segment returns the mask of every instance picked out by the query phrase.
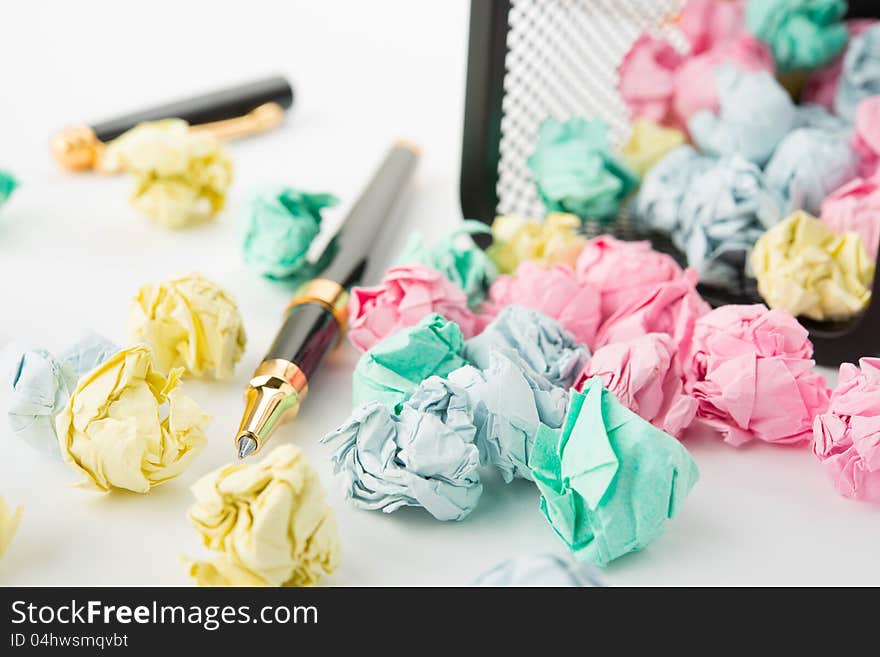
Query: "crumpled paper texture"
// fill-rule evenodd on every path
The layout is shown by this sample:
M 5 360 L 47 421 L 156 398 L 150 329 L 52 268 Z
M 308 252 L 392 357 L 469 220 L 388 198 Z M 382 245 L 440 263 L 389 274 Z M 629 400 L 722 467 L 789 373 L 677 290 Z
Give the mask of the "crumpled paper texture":
M 190 574 L 200 586 L 311 586 L 336 569 L 340 558 L 340 542 L 335 516 L 326 501 L 326 495 L 316 472 L 306 461 L 301 449 L 292 445 L 282 445 L 273 450 L 259 462 L 230 464 L 206 475 L 191 488 L 197 501 L 188 512 L 189 520 L 207 548 L 221 554 L 206 562 L 195 562 L 190 565 Z
M 858 367 L 850 363 L 842 364 L 839 371 L 838 383 L 831 396 L 830 404 L 826 412 L 816 417 L 813 426 L 813 451 L 838 492 L 845 497 L 872 502 L 880 504 L 880 395 L 880 358 L 861 358 Z
M 366 351 L 382 339 L 408 326 L 415 325 L 428 314 L 436 313 L 457 324 L 466 338 L 479 333 L 484 325 L 483 320 L 469 310 L 465 293 L 444 275 L 433 268 L 418 264 L 395 266 L 389 269 L 379 285 L 371 287 L 356 287 L 352 289 L 349 305 L 349 340 L 359 351 Z
M 678 25 L 690 44 L 690 55 L 698 55 L 739 38 L 744 30 L 746 0 L 726 0 L 722 2 L 715 0 L 688 0 L 681 12 Z
M 487 302 L 483 306 L 484 318 L 494 318 L 506 307 L 515 304 L 538 310 L 559 322 L 562 327 L 571 333 L 578 342 L 592 349 L 601 318 L 600 313 L 601 301 L 598 291 L 591 286 L 580 282 L 572 268 L 560 265 L 545 269 L 529 261 L 523 261 L 512 276 L 506 275 L 499 276 L 492 284 Z
M 661 535 L 668 519 L 675 517 L 698 478 L 697 467 L 687 450 L 677 441 L 627 409 L 604 387 L 597 376 L 585 384 L 583 393 L 573 392 L 563 427 L 559 431 L 541 427 L 529 463 L 542 496 L 541 509 L 556 533 L 579 557 L 602 567 L 625 554 L 644 548 Z
M 683 373 L 677 357 L 677 346 L 669 335 L 658 333 L 651 333 L 626 341 L 612 343 L 598 349 L 579 376 L 575 388 L 580 389 L 593 377 L 601 377 L 604 387 L 614 395 L 620 403 L 664 432 L 677 438 L 693 423 L 697 409 L 697 400 L 684 393 Z
M 763 71 L 751 73 L 741 71 L 731 66 L 722 66 L 715 71 L 719 107 L 718 111 L 702 110 L 692 115 L 688 123 L 688 129 L 696 145 L 706 154 L 718 157 L 738 155 L 761 166 L 770 159 L 775 149 L 796 123 L 796 110 L 791 98 L 770 73 Z
M 438 520 L 462 520 L 474 509 L 482 493 L 479 469 L 481 456 L 475 443 L 476 427 L 472 424 L 470 403 L 464 390 L 447 380 L 434 376 L 425 380 L 402 407 L 399 415 L 376 401 L 356 408 L 344 425 L 321 440 L 336 446 L 331 458 L 336 473 L 343 482 L 346 495 L 357 508 L 391 513 L 405 506 L 422 507 Z
M 476 307 L 484 300 L 490 285 L 498 273 L 495 264 L 486 252 L 477 246 L 471 236 L 477 234 L 485 234 L 491 232 L 484 223 L 467 219 L 434 246 L 427 246 L 421 236 L 414 233 L 396 263 L 402 265 L 413 263 L 428 266 L 440 272 L 466 293 L 469 307 Z
M 769 45 L 779 70 L 786 71 L 815 68 L 832 60 L 846 45 L 849 34 L 842 20 L 847 10 L 847 1 L 840 0 L 749 0 L 746 12 L 746 23 L 750 32 Z
M 206 445 L 205 428 L 210 419 L 194 401 L 178 390 L 182 369 L 171 370 L 167 377 L 154 370 L 149 349 L 142 344 L 119 351 L 79 380 L 66 405 L 56 418 L 56 429 L 63 460 L 83 478 L 78 486 L 103 491 L 122 489 L 142 493 L 181 474 Z
M 576 118 L 565 121 L 546 119 L 538 130 L 535 150 L 528 160 L 528 165 L 535 181 L 540 195 L 548 211 L 572 213 L 584 219 L 591 218 L 607 222 L 617 215 L 623 201 L 638 184 L 638 176 L 612 153 L 605 124 L 598 119 L 588 120 Z
M 132 303 L 129 320 L 130 334 L 133 341 L 146 343 L 151 349 L 156 367 L 163 372 L 180 367 L 193 377 L 211 377 L 221 380 L 231 379 L 235 365 L 242 357 L 246 343 L 246 335 L 241 314 L 232 297 L 217 284 L 196 273 L 141 287 Z
M 686 143 L 686 135 L 681 130 L 665 127 L 644 119 L 636 119 L 632 125 L 632 131 L 628 140 L 621 150 L 621 158 L 633 171 L 641 177 L 668 153 L 675 148 Z
M 801 104 L 796 106 L 796 117 L 794 129 L 803 128 L 814 128 L 823 130 L 828 132 L 847 133 L 852 132 L 852 126 L 848 121 L 832 113 L 821 105 L 813 104 Z
M 750 305 L 730 305 L 719 307 L 697 321 L 685 375 L 687 392 L 699 400 L 698 419 L 721 434 L 728 444 L 740 446 L 754 439 L 776 444 L 796 444 L 808 440 L 811 435 L 813 418 L 828 408 L 829 392 L 825 380 L 813 370 L 813 348 L 806 330 L 785 310 L 769 310 L 761 304 Z
M 856 113 L 855 126 L 852 133 L 851 144 L 853 150 L 859 158 L 859 175 L 864 178 L 875 177 L 880 169 L 880 124 L 880 97 L 872 97 L 864 100 L 858 105 Z
M 844 56 L 843 65 L 834 100 L 835 113 L 851 121 L 855 120 L 858 106 L 863 100 L 880 94 L 880 23 L 876 23 L 851 40 Z
M 572 558 L 548 554 L 538 554 L 518 557 L 504 561 L 478 576 L 471 585 L 477 587 L 601 587 L 602 583 L 591 567 Z
M 565 388 L 571 387 L 579 373 L 591 356 L 589 349 L 580 343 L 555 320 L 537 310 L 517 305 L 512 305 L 503 309 L 481 333 L 466 342 L 462 353 L 466 360 L 481 369 L 488 368 L 492 351 L 516 354 L 530 371 L 546 380 L 553 385 Z
M 868 255 L 859 235 L 853 232 L 836 234 L 818 219 L 802 211 L 798 211 L 766 232 L 756 243 L 751 258 L 752 268 L 757 279 L 759 292 L 769 307 L 785 309 L 795 316 L 802 316 L 817 320 L 841 320 L 850 318 L 863 310 L 871 300 L 871 287 L 874 276 L 874 262 Z
M 8 172 L 0 169 L 0 207 L 2 207 L 18 186 L 17 180 Z
M 880 179 L 867 179 L 857 178 L 836 190 L 824 199 L 821 208 L 821 219 L 830 229 L 837 233 L 851 231 L 859 234 L 871 259 L 876 261 L 880 244 Z
M 23 508 L 19 507 L 13 510 L 8 507 L 4 499 L 0 496 L 0 557 L 2 557 L 8 548 L 20 523 L 23 512 Z
M 286 186 L 276 186 L 259 192 L 251 197 L 245 206 L 241 221 L 242 249 L 244 260 L 250 267 L 263 276 L 274 279 L 281 279 L 293 276 L 307 276 L 315 273 L 316 266 L 308 260 L 308 253 L 313 240 L 319 235 L 322 219 L 322 209 L 337 205 L 338 199 L 331 194 L 315 194 L 303 192 Z
M 103 154 L 103 163 L 112 170 L 122 169 L 132 174 L 135 180 L 135 187 L 131 197 L 132 207 L 166 227 L 181 228 L 204 222 L 212 218 L 224 207 L 226 194 L 232 181 L 233 165 L 222 144 L 209 133 L 190 131 L 186 122 L 179 119 L 166 119 L 160 121 L 141 123 L 111 142 Z
M 466 364 L 462 354 L 465 342 L 458 326 L 437 314 L 426 315 L 416 326 L 404 328 L 380 341 L 362 355 L 353 372 L 353 405 L 359 406 L 370 401 L 378 401 L 393 409 L 406 400 L 423 380 L 433 375 L 444 377 L 454 370 Z
M 803 88 L 800 99 L 803 103 L 819 105 L 833 112 L 835 99 L 843 66 L 846 48 L 833 59 L 822 67 L 811 72 Z M 858 36 L 877 23 L 877 19 L 855 19 L 845 21 L 845 25 L 851 40 Z
M 120 348 L 97 334 L 88 334 L 57 357 L 43 349 L 29 349 L 13 343 L 4 348 L 0 354 L 3 365 L 8 396 L 6 408 L 10 428 L 14 434 L 39 451 L 60 460 L 61 454 L 55 429 L 55 417 L 63 409 L 81 377 L 105 361 Z
M 857 176 L 859 161 L 849 144 L 845 133 L 835 132 L 812 128 L 802 128 L 792 132 L 782 141 L 765 169 L 767 184 L 781 195 L 788 211 L 803 210 L 818 214 L 823 198 L 837 188 Z
M 449 374 L 449 381 L 463 389 L 470 402 L 472 420 L 476 428 L 475 441 L 479 451 L 481 464 L 494 466 L 508 483 L 515 478 L 532 479 L 528 461 L 539 426 L 544 425 L 554 428 L 561 426 L 568 403 L 568 392 L 566 388 L 555 386 L 529 368 L 517 354 L 507 351 L 491 350 L 488 365 L 483 371 L 468 365 Z
M 618 91 L 629 109 L 632 119 L 642 118 L 663 125 L 678 127 L 678 121 L 672 109 L 672 102 L 675 91 L 676 73 L 684 60 L 683 56 L 665 39 L 643 34 L 635 42 L 622 61 L 618 72 L 619 76 Z
M 586 240 L 579 231 L 582 224 L 579 218 L 573 214 L 551 213 L 544 220 L 536 219 L 524 219 L 510 215 L 496 217 L 492 225 L 493 241 L 485 253 L 495 262 L 500 273 L 507 274 L 514 272 L 521 262 L 528 260 L 545 267 L 556 265 L 573 266 Z

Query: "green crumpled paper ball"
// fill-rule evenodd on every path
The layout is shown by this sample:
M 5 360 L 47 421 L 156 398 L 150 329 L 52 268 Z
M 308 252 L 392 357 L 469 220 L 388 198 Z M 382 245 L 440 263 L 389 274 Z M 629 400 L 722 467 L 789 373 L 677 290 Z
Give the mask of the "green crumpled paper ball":
M 443 377 L 467 363 L 460 355 L 464 346 L 463 335 L 458 325 L 437 314 L 430 314 L 423 318 L 417 325 L 405 328 L 385 338 L 362 355 L 353 373 L 353 404 L 357 407 L 374 400 L 398 410 L 399 405 L 406 401 L 422 381 L 433 375 Z
M 567 415 L 560 430 L 540 426 L 528 463 L 542 496 L 541 509 L 556 533 L 580 557 L 603 567 L 624 554 L 642 549 L 662 534 L 667 520 L 675 516 L 698 478 L 697 466 L 682 444 L 626 408 L 602 386 L 601 378 L 594 377 L 585 383 L 582 394 L 572 389 Z
M 607 127 L 602 121 L 577 118 L 564 121 L 546 119 L 539 128 L 536 149 L 527 162 L 547 211 L 574 213 L 581 217 L 609 221 L 617 215 L 624 200 L 638 184 L 638 176 L 612 154 L 607 134 Z
M 9 173 L 1 169 L 0 170 L 0 208 L 5 203 L 12 194 L 18 185 L 17 180 Z
M 281 279 L 296 276 L 309 276 L 315 274 L 320 268 L 318 264 L 308 262 L 307 255 L 312 242 L 319 233 L 322 219 L 320 210 L 337 204 L 337 198 L 330 194 L 314 194 L 302 192 L 289 187 L 279 186 L 255 194 L 246 205 L 242 217 L 242 247 L 245 262 L 263 276 L 275 279 Z
M 816 68 L 828 62 L 844 48 L 848 39 L 848 32 L 842 20 L 847 10 L 847 2 L 843 0 L 749 0 L 746 12 L 746 25 L 751 33 L 770 47 L 778 69 L 783 72 L 795 70 Z

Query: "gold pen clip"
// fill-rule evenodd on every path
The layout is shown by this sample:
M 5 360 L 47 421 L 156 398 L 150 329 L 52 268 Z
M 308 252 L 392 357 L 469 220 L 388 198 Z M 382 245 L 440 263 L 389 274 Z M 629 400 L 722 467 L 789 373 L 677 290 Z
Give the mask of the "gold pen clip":
M 115 169 L 102 166 L 101 159 L 107 144 L 98 139 L 94 131 L 88 126 L 79 126 L 66 129 L 54 135 L 50 141 L 50 151 L 53 158 L 62 168 L 72 171 L 96 170 L 105 173 L 117 173 Z M 283 122 L 285 111 L 278 103 L 271 102 L 260 105 L 244 115 L 224 120 L 190 126 L 190 130 L 209 133 L 222 140 L 231 140 L 258 134 L 277 128 Z

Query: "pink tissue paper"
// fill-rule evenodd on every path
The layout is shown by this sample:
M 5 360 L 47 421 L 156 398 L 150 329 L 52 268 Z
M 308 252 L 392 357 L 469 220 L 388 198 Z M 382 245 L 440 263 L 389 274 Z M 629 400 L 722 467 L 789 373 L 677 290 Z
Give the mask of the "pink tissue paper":
M 715 48 L 740 36 L 745 29 L 746 0 L 689 0 L 682 11 L 679 26 L 690 44 L 690 55 L 698 55 Z
M 622 98 L 630 109 L 632 118 L 644 118 L 659 124 L 680 127 L 671 112 L 671 104 L 675 89 L 675 80 L 676 72 L 683 62 L 683 57 L 666 40 L 644 34 L 634 44 L 621 63 L 619 71 L 619 90 Z
M 880 178 L 869 179 L 857 178 L 837 189 L 824 199 L 821 208 L 821 219 L 830 229 L 838 233 L 853 231 L 861 236 L 870 257 L 876 258 L 880 244 Z
M 876 175 L 880 166 L 880 95 L 864 99 L 857 107 L 855 125 L 851 139 L 851 145 L 854 152 L 858 155 L 860 162 L 859 175 L 866 179 Z

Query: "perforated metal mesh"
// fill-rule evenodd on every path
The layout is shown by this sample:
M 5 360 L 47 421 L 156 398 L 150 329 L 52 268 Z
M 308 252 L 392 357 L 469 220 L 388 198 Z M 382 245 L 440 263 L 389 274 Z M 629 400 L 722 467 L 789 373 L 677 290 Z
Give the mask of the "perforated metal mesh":
M 527 166 L 527 159 L 534 149 L 538 127 L 548 117 L 563 119 L 575 117 L 600 118 L 609 125 L 613 144 L 618 145 L 628 138 L 630 129 L 628 110 L 617 92 L 618 67 L 635 40 L 645 29 L 666 36 L 675 47 L 684 50 L 686 41 L 672 22 L 686 0 L 512 0 L 509 23 L 501 132 L 498 190 L 498 213 L 541 217 L 545 212 Z

